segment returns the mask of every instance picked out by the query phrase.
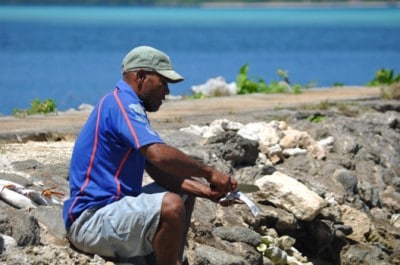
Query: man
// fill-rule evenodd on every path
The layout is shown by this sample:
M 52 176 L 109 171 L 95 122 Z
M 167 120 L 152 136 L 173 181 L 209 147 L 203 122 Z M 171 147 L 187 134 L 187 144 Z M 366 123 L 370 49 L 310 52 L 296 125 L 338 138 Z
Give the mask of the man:
M 152 128 L 148 120 L 146 112 L 153 112 L 158 110 L 169 91 L 168 83 L 181 82 L 184 78 L 175 71 L 169 58 L 165 53 L 148 46 L 140 46 L 130 51 L 123 60 L 122 65 L 123 79 L 117 82 L 115 89 L 101 99 L 92 112 L 76 140 L 70 164 L 70 197 L 64 204 L 63 214 L 68 238 L 74 246 L 82 251 L 107 257 L 126 258 L 154 253 L 158 265 L 182 264 L 184 245 L 194 204 L 195 197 L 205 197 L 215 202 L 237 187 L 237 182 L 228 175 L 193 159 L 176 149 L 166 144 Z M 142 188 L 142 179 L 145 170 L 156 182 Z M 200 177 L 208 181 L 209 185 L 197 181 L 191 177 Z

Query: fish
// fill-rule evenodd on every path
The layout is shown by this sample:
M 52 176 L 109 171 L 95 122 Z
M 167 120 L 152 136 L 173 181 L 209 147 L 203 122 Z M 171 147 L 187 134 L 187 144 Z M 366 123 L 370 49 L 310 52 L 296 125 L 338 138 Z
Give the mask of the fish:
M 53 201 L 52 199 L 45 196 L 40 192 L 30 189 L 24 189 L 26 190 L 22 190 L 21 192 L 35 203 L 38 205 L 43 206 L 49 206 L 54 205 Z
M 256 216 L 260 214 L 261 213 L 261 209 L 248 197 L 238 190 L 237 190 L 233 192 L 230 192 L 224 197 L 220 199 L 219 203 L 222 205 L 229 205 L 235 202 L 235 200 L 239 200 L 245 203 L 249 208 L 254 216 Z
M 63 195 L 63 194 L 57 192 L 53 192 L 49 189 L 41 192 L 31 189 L 27 189 L 25 188 L 21 185 L 17 183 L 11 181 L 5 180 L 0 179 L 0 190 L 2 190 L 7 189 L 22 195 L 28 198 L 34 203 L 40 206 L 42 206 L 63 205 L 64 204 L 60 201 L 56 199 L 51 197 L 52 194 Z M 11 204 L 13 203 L 8 202 Z M 51 195 L 46 195 L 49 194 Z
M 0 180 L 0 186 L 16 186 L 14 187 L 22 189 L 25 188 L 21 185 L 15 182 L 7 180 L 1 179 Z
M 0 198 L 4 201 L 13 206 L 20 209 L 35 209 L 36 207 L 29 198 L 19 193 L 9 189 L 6 186 L 2 185 L 0 187 Z

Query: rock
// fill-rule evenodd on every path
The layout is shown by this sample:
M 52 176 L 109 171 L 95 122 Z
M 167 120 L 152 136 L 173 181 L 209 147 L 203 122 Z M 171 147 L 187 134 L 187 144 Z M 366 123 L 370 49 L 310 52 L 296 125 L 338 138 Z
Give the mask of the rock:
M 287 157 L 292 156 L 302 155 L 307 153 L 307 150 L 305 149 L 300 148 L 296 147 L 297 148 L 288 148 L 283 150 L 282 152 L 283 156 Z
M 400 212 L 400 193 L 394 190 L 395 189 L 391 186 L 389 186 L 382 192 L 378 195 L 381 203 L 382 203 L 382 205 L 390 209 L 395 212 Z
M 217 227 L 213 230 L 213 234 L 216 236 L 220 237 L 221 239 L 226 240 L 232 242 L 241 242 L 246 243 L 255 247 L 261 243 L 261 236 L 256 232 L 244 227 L 233 226 L 229 227 Z
M 334 142 L 334 137 L 330 136 L 317 142 L 319 146 L 320 146 L 326 150 L 328 151 L 332 150 Z
M 0 255 L 4 252 L 5 252 L 10 249 L 17 247 L 17 243 L 15 239 L 13 237 L 1 234 L 0 235 Z
M 326 155 L 324 148 L 317 143 L 308 133 L 293 129 L 288 130 L 284 131 L 284 137 L 280 140 L 279 144 L 281 145 L 283 149 L 294 148 L 300 148 L 307 149 L 314 158 L 321 159 L 325 159 Z
M 226 208 L 202 198 L 197 200 L 188 236 L 188 243 L 185 253 L 188 265 L 199 264 L 275 264 L 268 258 L 260 254 L 250 242 L 262 236 L 271 237 L 269 245 L 286 251 L 288 264 L 395 264 L 400 264 L 400 227 L 398 214 L 399 210 L 400 176 L 400 118 L 398 102 L 362 101 L 351 101 L 351 110 L 357 110 L 352 117 L 344 115 L 333 102 L 329 110 L 306 111 L 293 108 L 284 110 L 277 109 L 242 113 L 223 113 L 234 118 L 235 122 L 225 119 L 209 120 L 210 116 L 196 115 L 166 123 L 157 121 L 155 125 L 160 127 L 159 133 L 167 143 L 177 147 L 198 161 L 202 161 L 230 174 L 243 183 L 254 183 L 268 176 L 273 176 L 280 180 L 269 184 L 260 196 L 256 193 L 250 195 L 262 209 L 262 213 L 256 217 L 252 216 L 247 206 L 239 203 Z M 102 264 L 116 264 L 98 256 L 89 256 L 72 249 L 65 240 L 60 208 L 38 206 L 35 211 L 18 210 L 0 200 L 0 246 L 3 252 L 0 256 L 0 264 Z M 68 194 L 68 168 L 74 137 L 65 138 L 65 132 L 49 132 L 43 131 L 23 132 L 10 136 L 0 135 L 4 141 L 0 146 L 0 178 L 17 182 L 23 186 L 44 189 L 56 186 L 58 191 Z M 294 149 L 288 148 L 282 139 L 297 130 L 297 136 Z M 171 126 L 186 126 L 195 120 L 207 126 L 192 125 L 190 134 L 177 130 Z M 308 121 L 307 117 L 318 112 L 326 118 L 317 124 Z M 214 143 L 207 143 L 203 135 L 207 131 L 217 139 Z M 252 139 L 253 148 L 248 151 L 242 137 Z M 296 243 L 290 249 L 291 239 L 287 245 L 278 242 L 282 238 L 294 239 Z M 130 259 L 135 264 L 144 264 L 143 260 Z M 318 210 L 320 200 L 326 206 Z M 152 181 L 146 175 L 144 181 Z M 278 116 L 286 121 L 277 121 Z M 217 112 L 212 118 L 220 116 Z M 295 180 L 287 176 L 295 176 Z
M 235 95 L 236 93 L 236 83 L 234 82 L 227 84 L 224 78 L 222 77 L 215 77 L 217 78 L 212 78 L 207 80 L 206 84 L 196 85 L 192 86 L 191 89 L 193 93 L 200 93 L 205 96 L 209 97 L 226 96 Z
M 357 176 L 356 176 L 349 171 L 344 169 L 338 169 L 334 171 L 333 178 L 341 184 L 346 192 L 351 195 L 357 192 L 357 185 L 358 181 Z
M 62 207 L 58 206 L 43 206 L 41 207 L 37 207 L 34 213 L 35 217 L 41 225 L 41 243 L 46 245 L 49 244 L 54 244 L 64 246 L 68 244 L 68 242 L 65 237 L 66 233 L 62 216 Z
M 266 124 L 263 128 L 259 133 L 259 148 L 262 153 L 268 154 L 268 150 L 269 150 L 271 146 L 279 146 L 280 136 L 280 131 L 279 131 L 274 127 L 277 127 L 270 124 Z
M 187 133 L 194 134 L 194 135 L 203 136 L 206 131 L 208 130 L 208 126 L 203 126 L 193 125 L 188 126 L 190 127 L 181 128 L 180 131 Z
M 310 190 L 304 185 L 293 178 L 279 172 L 275 172 L 271 175 L 267 175 L 257 180 L 255 183 L 261 190 L 257 195 L 263 198 L 274 204 L 275 206 L 280 207 L 292 213 L 300 220 L 310 221 L 320 212 L 323 207 L 327 206 L 327 202 L 324 200 L 314 192 Z
M 201 245 L 196 248 L 195 253 L 194 265 L 205 265 L 209 264 L 228 265 L 247 265 L 247 263 L 243 258 L 229 254 L 226 252 L 209 246 L 203 245 Z
M 393 214 L 390 219 L 391 224 L 395 227 L 398 228 L 400 228 L 400 214 Z
M 0 209 L 0 233 L 13 237 L 17 243 L 19 247 L 23 247 L 36 245 L 40 245 L 40 230 L 38 222 L 35 217 L 25 210 L 18 210 L 11 207 L 4 207 Z
M 210 148 L 212 153 L 219 157 L 220 157 L 227 161 L 230 161 L 233 167 L 238 166 L 254 165 L 256 160 L 258 157 L 258 146 L 257 142 L 246 139 L 233 132 L 228 131 L 226 132 L 215 136 L 208 139 L 207 144 Z
M 270 246 L 272 247 L 268 247 L 265 252 L 265 256 L 269 258 L 275 265 L 286 265 L 287 263 L 287 255 L 286 251 L 274 246 Z
M 80 105 L 79 105 L 77 109 L 79 110 L 77 111 L 82 111 L 91 112 L 93 110 L 94 106 L 89 104 L 84 103 Z
M 367 214 L 364 213 L 356 209 L 350 207 L 346 205 L 342 205 L 341 204 L 340 209 L 342 213 L 342 220 L 344 224 L 352 227 L 353 231 L 348 237 L 353 240 L 357 242 L 366 242 L 366 238 L 365 237 L 369 232 L 372 224 L 370 219 Z
M 370 265 L 374 265 L 378 264 L 383 265 L 391 265 L 389 258 L 387 254 L 380 251 L 380 250 L 377 246 L 364 244 L 358 244 L 354 245 L 350 245 L 341 252 L 340 259 L 342 265 L 352 265 L 357 264 Z
M 260 138 L 260 134 L 267 126 L 268 128 L 268 124 L 264 122 L 257 122 L 253 123 L 249 123 L 243 126 L 237 133 L 239 135 L 247 139 L 254 141 L 259 142 Z
M 281 237 L 279 237 L 276 241 L 276 245 L 280 248 L 286 251 L 291 249 L 294 245 L 296 241 L 296 239 L 286 235 L 285 235 Z
M 226 119 L 219 119 L 212 121 L 209 126 L 209 127 L 218 126 L 222 128 L 225 131 L 231 130 L 232 131 L 237 131 L 241 129 L 244 125 L 242 123 L 236 122 L 231 121 Z

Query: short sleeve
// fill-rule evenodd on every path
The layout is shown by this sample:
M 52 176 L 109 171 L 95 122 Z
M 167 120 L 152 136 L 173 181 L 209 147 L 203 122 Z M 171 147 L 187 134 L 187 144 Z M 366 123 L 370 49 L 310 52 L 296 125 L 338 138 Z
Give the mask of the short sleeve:
M 163 143 L 163 141 L 157 132 L 151 126 L 144 108 L 140 102 L 132 102 L 128 103 L 118 97 L 118 93 L 115 93 L 114 95 L 117 102 L 117 106 L 116 112 L 113 116 L 113 123 L 115 136 L 119 138 L 124 145 L 138 149 L 142 146 L 147 145 L 153 143 Z

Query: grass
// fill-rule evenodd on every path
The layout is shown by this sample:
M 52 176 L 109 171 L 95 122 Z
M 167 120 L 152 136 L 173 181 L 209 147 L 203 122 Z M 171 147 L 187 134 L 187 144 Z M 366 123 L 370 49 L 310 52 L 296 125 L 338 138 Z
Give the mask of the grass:
M 383 86 L 382 86 L 380 91 L 380 95 L 382 99 L 389 99 L 400 100 L 400 82 L 396 82 L 389 85 Z
M 51 113 L 55 113 L 57 110 L 57 108 L 55 100 L 51 99 L 47 99 L 42 101 L 39 99 L 35 99 L 31 101 L 31 105 L 29 109 L 17 109 L 17 108 L 13 110 L 13 116 L 18 117 L 26 117 L 27 115 L 46 114 Z
M 313 123 L 319 123 L 324 121 L 325 117 L 324 115 L 318 114 L 314 114 L 309 116 L 308 115 L 307 120 Z
M 351 107 L 351 104 L 344 103 L 340 103 L 337 107 L 339 112 L 343 115 L 349 117 L 354 117 L 358 115 L 359 114 L 359 110 Z
M 183 119 L 181 116 L 175 116 L 177 117 L 167 118 L 163 119 L 162 122 L 165 123 L 182 123 Z
M 323 100 L 325 101 L 322 101 L 317 104 L 307 104 L 300 107 L 303 110 L 327 110 L 331 107 L 332 103 L 331 103 L 327 100 Z

